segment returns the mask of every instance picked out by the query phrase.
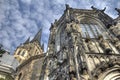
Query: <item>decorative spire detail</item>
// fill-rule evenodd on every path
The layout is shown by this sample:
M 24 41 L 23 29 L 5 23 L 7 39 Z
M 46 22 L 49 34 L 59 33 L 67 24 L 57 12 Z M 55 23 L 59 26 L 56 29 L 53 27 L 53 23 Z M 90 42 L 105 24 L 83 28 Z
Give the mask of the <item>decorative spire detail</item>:
M 118 13 L 119 17 L 120 15 L 120 9 L 116 8 L 115 9 Z
M 39 40 L 41 44 L 41 41 L 42 29 L 40 29 L 33 39 L 32 42 L 37 41 L 39 42 Z

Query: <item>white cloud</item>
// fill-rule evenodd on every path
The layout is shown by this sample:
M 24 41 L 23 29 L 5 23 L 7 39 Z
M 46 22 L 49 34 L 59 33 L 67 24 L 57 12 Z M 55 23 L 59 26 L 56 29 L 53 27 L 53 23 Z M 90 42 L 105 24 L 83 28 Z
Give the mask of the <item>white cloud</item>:
M 27 4 L 31 4 L 31 0 L 21 0 L 22 2 Z

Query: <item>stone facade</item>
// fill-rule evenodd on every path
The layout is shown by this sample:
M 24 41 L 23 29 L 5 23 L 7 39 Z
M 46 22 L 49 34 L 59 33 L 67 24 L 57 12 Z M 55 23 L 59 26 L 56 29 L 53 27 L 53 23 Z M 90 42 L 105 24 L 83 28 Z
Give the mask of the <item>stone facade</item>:
M 45 53 L 43 57 L 40 57 L 36 59 L 31 59 L 30 63 L 24 64 L 24 62 L 37 55 L 32 56 L 26 59 L 26 57 L 23 62 L 21 62 L 22 67 L 18 67 L 17 74 L 18 72 L 20 77 L 21 77 L 20 72 L 22 71 L 26 73 L 30 73 L 25 77 L 27 78 L 15 79 L 18 80 L 38 80 L 38 78 L 32 77 L 33 76 L 38 74 L 35 70 L 39 70 L 39 76 L 39 80 L 116 80 L 120 79 L 120 61 L 119 63 L 120 57 L 120 33 L 119 35 L 120 29 L 120 15 L 116 19 L 112 19 L 111 17 L 104 13 L 104 12 L 106 8 L 105 7 L 102 11 L 92 6 L 91 8 L 93 8 L 91 10 L 81 9 L 77 9 L 69 7 L 69 5 L 66 5 L 66 9 L 63 14 L 59 20 L 55 20 L 55 22 L 51 24 L 49 41 L 48 45 L 48 49 L 47 53 Z M 32 64 L 33 69 L 31 69 L 27 70 L 29 67 L 30 69 Z M 120 9 L 116 9 L 118 12 L 120 14 Z M 34 40 L 35 39 L 30 43 L 33 44 Z M 38 63 L 34 61 L 38 60 Z M 41 51 L 43 50 L 39 48 Z M 32 52 L 34 49 L 32 50 L 31 48 Z M 31 53 L 34 54 L 34 52 Z M 39 69 L 38 68 L 35 67 L 39 67 Z M 28 71 L 30 70 L 31 72 Z
M 14 54 L 14 57 L 18 60 L 20 64 L 17 68 L 16 73 L 15 80 L 39 80 L 39 78 L 41 71 L 44 59 L 45 54 L 43 54 L 43 49 L 41 43 L 39 41 L 41 37 L 42 30 L 40 28 L 40 30 L 35 36 L 33 39 L 33 40 L 30 41 L 29 38 L 22 44 L 19 46 L 17 48 Z
M 119 35 L 120 29 L 119 30 L 120 26 L 119 27 L 120 21 L 120 16 L 116 19 L 115 20 L 110 17 L 106 14 L 104 13 L 105 9 L 101 10 L 98 9 L 92 6 L 92 10 L 81 9 L 77 9 L 69 7 L 69 5 L 66 5 L 66 10 L 65 10 L 63 15 L 62 16 L 58 21 L 56 20 L 54 21 L 56 22 L 51 25 L 50 31 L 50 35 L 48 47 L 47 59 L 45 59 L 43 67 L 44 66 L 46 66 L 46 68 L 44 67 L 42 72 L 42 76 L 40 76 L 40 80 L 113 80 L 120 79 L 120 62 L 119 64 L 120 56 L 120 42 L 119 38 L 120 34 Z
M 40 55 L 37 55 L 30 58 L 24 62 L 20 65 L 18 66 L 15 80 L 39 80 L 40 72 L 41 74 L 42 65 L 44 58 L 44 54 Z

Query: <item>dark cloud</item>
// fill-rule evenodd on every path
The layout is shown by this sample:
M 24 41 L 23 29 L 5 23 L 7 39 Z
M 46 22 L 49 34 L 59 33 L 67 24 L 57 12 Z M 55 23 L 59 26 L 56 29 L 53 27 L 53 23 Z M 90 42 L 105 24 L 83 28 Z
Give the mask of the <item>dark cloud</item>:
M 100 9 L 103 9 L 104 7 L 108 7 L 107 8 L 105 12 L 110 15 L 110 16 L 114 18 L 117 16 L 117 12 L 113 9 L 116 7 L 119 8 L 120 6 L 120 1 L 118 0 L 0 0 L 0 36 L 0 43 L 2 43 L 7 50 L 9 50 L 12 55 L 14 51 L 17 46 L 21 43 L 22 43 L 30 36 L 32 40 L 33 37 L 41 27 L 42 29 L 43 27 L 42 43 L 45 43 L 45 48 L 47 48 L 47 45 L 48 41 L 50 24 L 56 19 L 60 19 L 59 18 L 63 13 L 65 8 L 65 4 L 69 4 L 72 7 L 77 8 L 90 9 L 90 8 L 92 5 Z

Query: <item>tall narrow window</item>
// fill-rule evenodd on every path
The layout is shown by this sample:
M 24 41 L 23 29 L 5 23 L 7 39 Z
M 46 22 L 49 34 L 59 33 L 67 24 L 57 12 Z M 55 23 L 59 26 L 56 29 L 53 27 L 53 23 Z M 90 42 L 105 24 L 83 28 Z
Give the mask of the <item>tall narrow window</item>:
M 24 50 L 21 55 L 22 56 L 24 56 L 25 52 Z
M 66 37 L 66 35 L 64 31 L 60 33 L 60 45 L 65 45 L 66 43 L 65 35 Z
M 60 37 L 59 34 L 56 38 L 56 44 L 55 42 L 56 48 L 57 53 L 60 49 Z
M 19 50 L 17 54 L 18 55 L 20 55 L 21 51 Z

